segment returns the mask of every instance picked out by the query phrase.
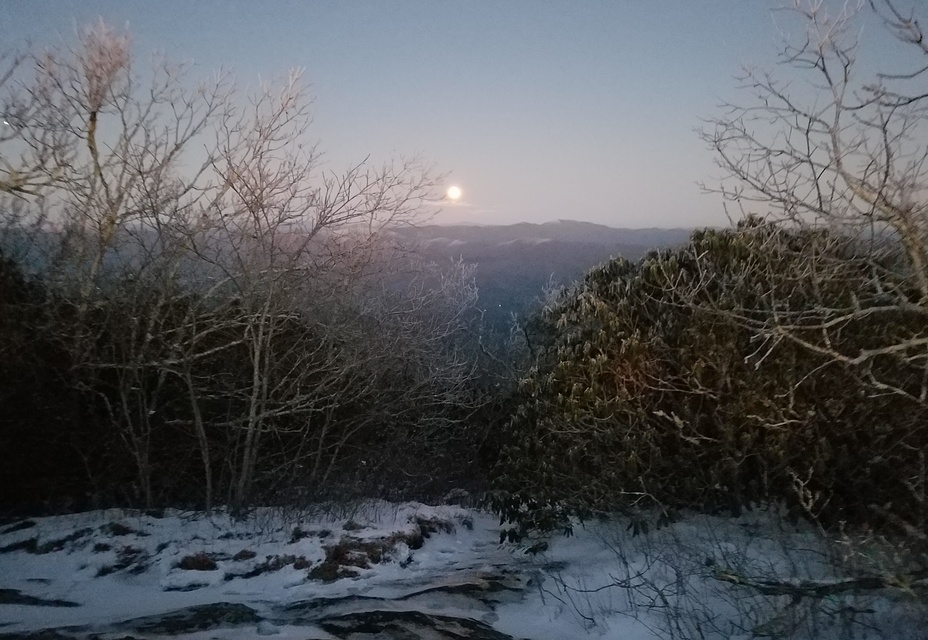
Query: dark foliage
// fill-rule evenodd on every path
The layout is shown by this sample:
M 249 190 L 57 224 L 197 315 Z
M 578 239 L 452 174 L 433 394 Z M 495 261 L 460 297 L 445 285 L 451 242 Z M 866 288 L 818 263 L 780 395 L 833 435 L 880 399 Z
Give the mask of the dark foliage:
M 39 278 L 28 280 L 13 261 L 0 258 L 0 511 L 7 514 L 42 513 L 108 506 L 203 506 L 203 450 L 208 453 L 216 504 L 230 502 L 249 408 L 253 355 L 246 340 L 248 315 L 234 302 L 206 303 L 195 290 L 166 291 L 164 282 L 115 281 L 97 292 L 84 310 Z M 360 342 L 350 326 L 339 332 L 305 314 L 285 313 L 275 326 L 275 340 L 268 341 L 266 377 L 269 394 L 265 403 L 264 438 L 258 448 L 251 498 L 266 504 L 289 504 L 336 497 L 375 497 L 436 500 L 453 487 L 477 488 L 480 481 L 474 467 L 483 428 L 466 424 L 478 404 L 479 388 L 455 390 L 455 397 L 472 399 L 463 405 L 451 403 L 443 381 L 427 375 L 430 364 L 418 350 L 374 351 L 377 335 L 370 330 Z M 194 427 L 198 415 L 206 441 L 200 441 Z
M 652 253 L 636 265 L 620 259 L 594 271 L 543 317 L 554 334 L 522 385 L 520 402 L 508 428 L 493 495 L 493 507 L 521 530 L 557 528 L 573 517 L 635 506 L 738 510 L 755 502 L 783 501 L 798 514 L 827 524 L 854 523 L 920 522 L 921 504 L 910 481 L 923 475 L 928 436 L 925 406 L 875 391 L 860 370 L 785 339 L 772 339 L 757 330 L 775 314 L 789 319 L 811 344 L 820 338 L 815 327 L 829 320 L 832 308 L 846 308 L 850 300 L 872 300 L 872 270 L 885 268 L 895 258 L 885 254 L 879 263 L 861 258 L 854 242 L 822 232 L 773 229 L 750 220 L 736 230 L 695 232 L 689 245 L 679 250 Z M 900 310 L 875 317 L 864 313 L 843 323 L 840 350 L 851 353 L 919 332 L 918 318 Z M 881 374 L 901 385 L 920 372 L 893 365 Z M 829 264 L 827 279 L 812 266 Z

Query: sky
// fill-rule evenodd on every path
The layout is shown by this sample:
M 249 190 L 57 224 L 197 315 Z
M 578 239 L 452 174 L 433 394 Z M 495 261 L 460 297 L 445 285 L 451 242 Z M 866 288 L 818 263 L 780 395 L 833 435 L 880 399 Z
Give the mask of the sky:
M 445 205 L 434 221 L 498 224 L 576 219 L 619 227 L 687 227 L 726 224 L 720 197 L 703 193 L 698 183 L 718 184 L 713 154 L 695 133 L 704 118 L 720 115 L 720 102 L 732 98 L 742 64 L 772 65 L 780 42 L 781 12 L 770 11 L 782 3 L 757 0 L 390 0 L 238 1 L 0 0 L 0 44 L 10 46 L 71 43 L 78 28 L 99 18 L 131 32 L 137 57 L 161 50 L 176 60 L 192 61 L 203 77 L 220 67 L 232 69 L 242 85 L 283 76 L 290 68 L 303 68 L 314 99 L 314 131 L 331 169 L 344 169 L 351 161 L 417 155 L 449 174 L 447 184 L 461 187 L 462 199 Z

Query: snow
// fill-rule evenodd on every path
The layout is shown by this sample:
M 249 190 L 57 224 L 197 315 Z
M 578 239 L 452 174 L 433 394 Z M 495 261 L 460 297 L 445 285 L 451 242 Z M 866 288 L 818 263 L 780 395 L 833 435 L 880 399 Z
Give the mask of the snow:
M 511 637 L 544 640 L 571 638 L 636 639 L 686 636 L 698 626 L 707 637 L 753 637 L 779 624 L 802 631 L 796 637 L 842 637 L 851 624 L 858 637 L 867 637 L 863 624 L 788 603 L 790 598 L 759 596 L 718 578 L 726 571 L 742 577 L 783 577 L 783 581 L 835 580 L 833 551 L 813 528 L 789 527 L 765 511 L 735 518 L 692 515 L 647 535 L 634 535 L 623 519 L 575 527 L 575 535 L 550 537 L 545 552 L 530 556 L 521 545 L 499 544 L 500 522 L 492 515 L 459 507 L 371 502 L 348 511 L 291 512 L 262 508 L 241 521 L 221 512 L 210 514 L 169 511 L 158 517 L 135 512 L 112 510 L 34 519 L 28 528 L 0 527 L 0 588 L 45 601 L 65 601 L 75 606 L 0 603 L 0 634 L 67 628 L 79 633 L 109 633 L 122 638 L 127 621 L 162 616 L 194 606 L 225 603 L 246 605 L 261 618 L 256 622 L 177 634 L 173 637 L 235 640 L 257 635 L 279 638 L 334 637 L 316 625 L 322 617 L 370 611 L 409 611 L 479 621 Z M 919 612 L 910 601 L 881 594 L 865 601 L 836 598 L 828 605 L 836 612 L 853 605 L 870 607 L 869 625 L 896 619 L 898 638 Z M 383 562 L 348 568 L 354 575 L 326 582 L 310 573 L 327 559 L 326 547 L 346 542 L 346 558 L 358 556 L 363 548 L 384 549 Z M 415 538 L 424 529 L 433 529 L 418 549 Z

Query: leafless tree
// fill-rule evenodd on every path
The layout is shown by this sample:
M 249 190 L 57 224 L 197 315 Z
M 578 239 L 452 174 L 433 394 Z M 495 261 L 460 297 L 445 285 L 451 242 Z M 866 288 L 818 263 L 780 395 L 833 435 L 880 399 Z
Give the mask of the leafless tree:
M 340 174 L 324 170 L 310 132 L 312 104 L 297 72 L 245 95 L 222 72 L 208 82 L 190 83 L 188 69 L 159 59 L 150 74 L 135 72 L 129 36 L 100 23 L 82 32 L 77 46 L 14 59 L 0 78 L 7 125 L 0 134 L 0 204 L 6 227 L 22 228 L 27 221 L 46 232 L 42 267 L 73 312 L 76 329 L 70 343 L 74 365 L 88 373 L 83 384 L 99 398 L 134 461 L 140 501 L 152 504 L 152 443 L 156 430 L 179 425 L 194 437 L 202 460 L 206 507 L 217 498 L 217 456 L 228 456 L 222 467 L 230 503 L 240 510 L 250 501 L 261 449 L 269 437 L 297 443 L 285 465 L 288 474 L 302 468 L 311 481 L 324 483 L 356 433 L 370 427 L 375 411 L 349 421 L 340 414 L 351 402 L 390 405 L 380 386 L 392 360 L 423 367 L 431 384 L 407 387 L 403 403 L 444 403 L 460 397 L 472 373 L 465 360 L 446 348 L 466 326 L 461 314 L 474 303 L 472 274 L 459 266 L 425 286 L 420 285 L 433 270 L 419 264 L 420 275 L 396 282 L 398 254 L 383 231 L 420 218 L 439 178 L 419 160 L 397 160 L 375 167 L 366 159 Z M 204 408 L 222 400 L 235 410 L 221 418 Z
M 928 186 L 928 98 L 922 86 L 928 75 L 928 54 L 916 3 L 905 6 L 898 0 L 872 0 L 868 3 L 797 2 L 786 11 L 789 18 L 797 18 L 804 31 L 786 43 L 781 57 L 790 74 L 748 69 L 741 85 L 749 97 L 741 104 L 728 104 L 723 115 L 710 121 L 702 136 L 715 151 L 726 178 L 717 190 L 740 209 L 769 216 L 770 221 L 831 230 L 837 243 L 853 238 L 870 273 L 870 283 L 844 306 L 790 312 L 784 310 L 750 323 L 774 345 L 785 338 L 858 370 L 871 381 L 875 393 L 895 393 L 923 405 L 928 399 L 928 284 L 928 210 L 925 203 Z M 876 18 L 910 57 L 898 60 L 898 67 L 867 75 L 857 37 L 861 23 Z M 838 347 L 841 328 L 858 321 L 883 317 L 910 324 L 913 329 L 875 344 L 849 350 Z M 845 265 L 831 263 L 822 254 L 808 263 L 819 281 L 838 280 Z M 883 374 L 889 361 L 914 373 L 904 381 Z

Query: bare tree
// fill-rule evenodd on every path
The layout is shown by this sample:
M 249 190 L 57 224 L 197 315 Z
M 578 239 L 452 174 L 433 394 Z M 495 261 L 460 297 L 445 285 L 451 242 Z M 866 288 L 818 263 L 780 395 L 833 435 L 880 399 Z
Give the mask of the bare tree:
M 470 272 L 459 265 L 443 272 L 418 265 L 418 275 L 399 273 L 414 264 L 390 244 L 386 229 L 417 220 L 432 197 L 438 177 L 419 160 L 396 160 L 377 167 L 364 160 L 340 174 L 324 170 L 310 132 L 311 102 L 298 73 L 244 95 L 224 73 L 205 83 L 191 83 L 186 68 L 158 60 L 146 83 L 134 69 L 129 36 L 100 23 L 82 32 L 77 46 L 14 59 L 2 76 L 3 109 L 12 125 L 0 132 L 0 202 L 7 227 L 20 229 L 31 222 L 46 238 L 41 266 L 75 322 L 67 341 L 83 387 L 102 405 L 133 463 L 138 501 L 153 505 L 156 448 L 173 429 L 189 435 L 199 450 L 206 507 L 212 507 L 222 484 L 233 507 L 243 509 L 251 499 L 263 448 L 273 440 L 278 469 L 298 483 L 325 484 L 355 441 L 381 421 L 386 431 L 411 407 L 441 406 L 463 399 L 474 368 L 451 346 L 466 326 L 463 315 L 476 299 Z M 398 369 L 419 371 L 403 389 L 385 382 Z
M 769 346 L 785 338 L 861 371 L 878 393 L 894 393 L 923 405 L 928 399 L 928 335 L 924 330 L 928 316 L 928 210 L 925 203 L 928 186 L 928 98 L 921 87 L 928 76 L 928 54 L 915 4 L 905 8 L 899 0 L 871 0 L 868 6 L 844 3 L 835 11 L 825 1 L 797 2 L 788 12 L 806 28 L 785 44 L 781 62 L 793 72 L 784 78 L 770 71 L 748 70 L 741 85 L 750 96 L 744 104 L 727 104 L 724 115 L 711 121 L 702 136 L 717 153 L 718 163 L 727 177 L 718 191 L 743 210 L 769 215 L 772 221 L 832 230 L 836 241 L 856 240 L 858 251 L 870 270 L 870 283 L 843 307 L 819 308 L 817 313 L 783 311 L 750 323 L 755 329 L 770 337 Z M 858 26 L 875 16 L 911 57 L 890 69 L 868 76 L 859 61 Z M 837 339 L 843 327 L 860 320 L 884 317 L 911 324 L 913 329 L 864 348 L 842 350 Z M 823 253 L 808 266 L 820 281 L 838 280 L 845 265 L 831 264 Z M 914 373 L 903 380 L 882 374 L 889 361 Z

